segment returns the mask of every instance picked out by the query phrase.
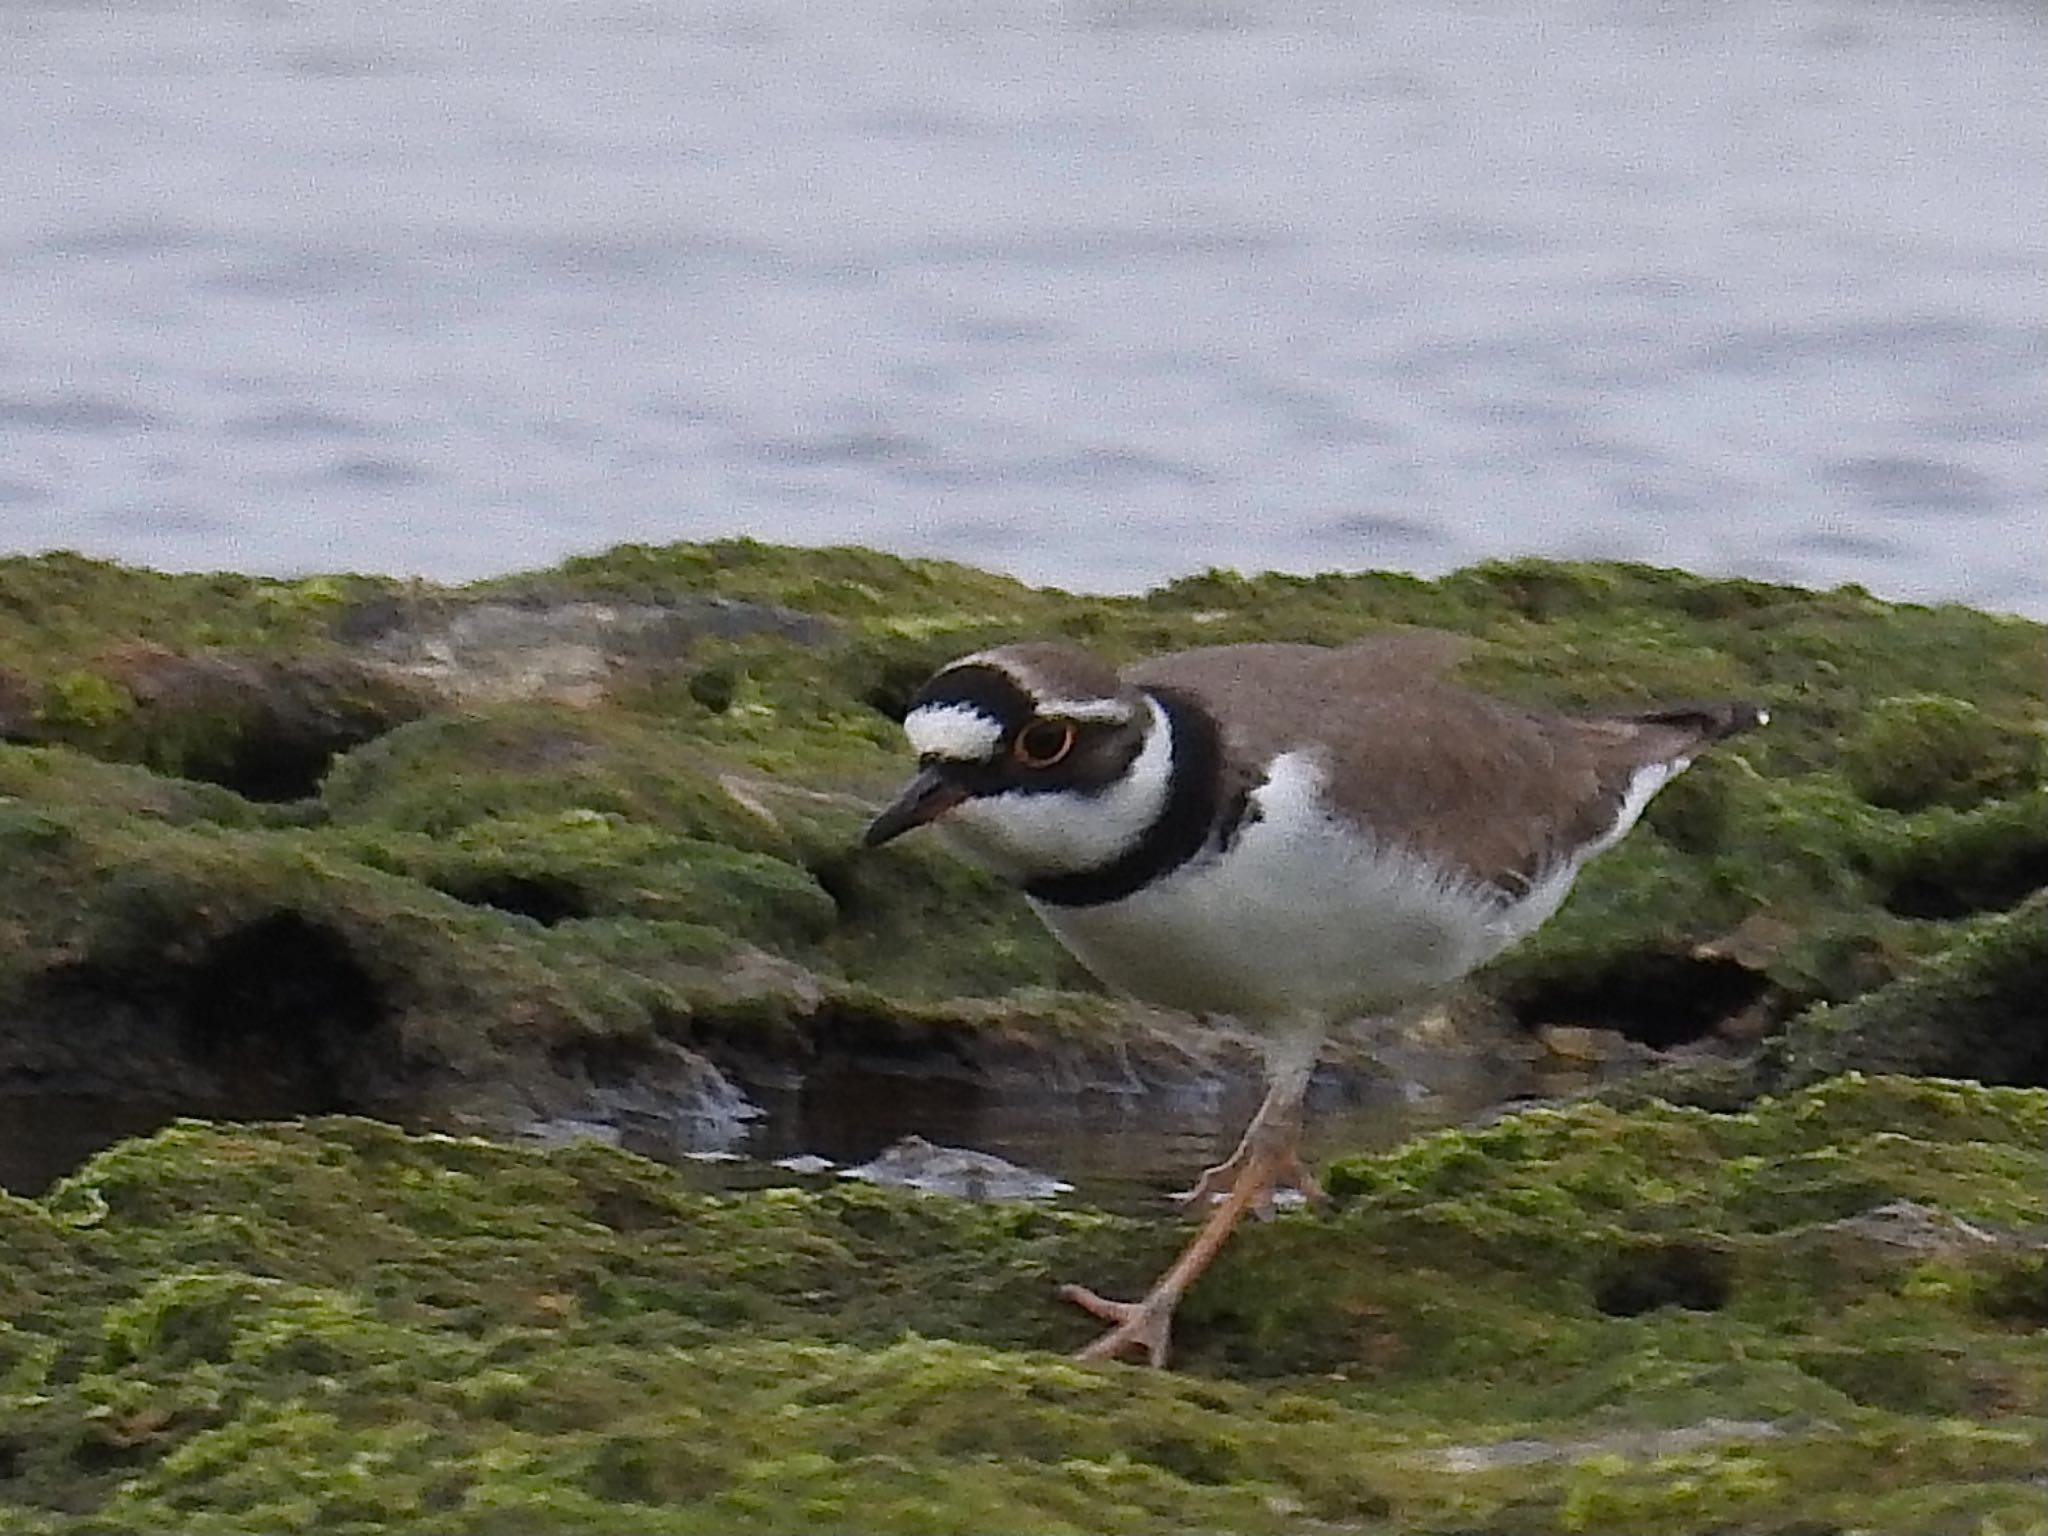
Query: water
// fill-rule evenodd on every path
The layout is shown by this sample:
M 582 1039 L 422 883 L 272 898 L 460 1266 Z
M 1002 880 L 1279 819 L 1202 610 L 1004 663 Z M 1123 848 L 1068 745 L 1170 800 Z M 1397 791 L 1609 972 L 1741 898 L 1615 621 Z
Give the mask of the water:
M 764 1113 L 735 1145 L 707 1149 L 661 1126 L 626 1132 L 619 1145 L 687 1170 L 689 1182 L 710 1191 L 796 1183 L 829 1184 L 841 1169 L 863 1164 L 906 1135 L 991 1153 L 1074 1184 L 1069 1200 L 1137 1214 L 1170 1209 L 1165 1199 L 1230 1152 L 1256 1106 L 1257 1093 L 1129 1100 L 1105 1096 L 1051 1100 L 979 1094 L 962 1083 L 842 1072 L 809 1081 L 801 1090 L 754 1092 Z M 69 1095 L 0 1098 L 0 1189 L 33 1198 L 96 1152 L 125 1138 L 151 1134 L 194 1107 Z M 1312 1160 L 1383 1149 L 1412 1134 L 1467 1118 L 1488 1099 L 1471 1083 L 1416 1098 L 1389 1087 L 1334 1103 L 1328 1095 L 1310 1121 L 1306 1144 Z M 774 1164 L 792 1156 L 823 1157 L 833 1167 L 814 1175 L 797 1175 Z M 267 1118 L 272 1112 L 251 1106 L 227 1118 Z M 568 1139 L 557 1130 L 543 1144 Z
M 2014 0 L 1420 1 L 1379 7 L 1294 0 L 787 0 L 665 5 L 646 0 L 350 0 L 13 0 L 0 17 L 0 548 L 74 547 L 170 567 L 371 568 L 463 579 L 617 541 L 740 534 L 944 554 L 1086 589 L 1130 589 L 1201 566 L 1445 568 L 1491 554 L 1613 555 L 2048 614 L 2048 9 Z

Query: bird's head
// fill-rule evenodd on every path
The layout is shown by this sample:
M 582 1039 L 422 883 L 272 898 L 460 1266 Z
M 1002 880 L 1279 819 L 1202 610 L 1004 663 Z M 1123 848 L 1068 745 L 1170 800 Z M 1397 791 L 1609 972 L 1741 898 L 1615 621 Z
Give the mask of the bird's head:
M 868 827 L 864 840 L 870 848 L 936 820 L 979 860 L 1007 878 L 1023 881 L 1098 867 L 1115 859 L 1142 835 L 1164 800 L 1170 753 L 1164 716 L 1146 694 L 1122 680 L 1110 665 L 1079 649 L 1056 643 L 1029 643 L 980 652 L 951 663 L 929 679 L 913 698 L 903 723 L 920 769 L 899 795 Z

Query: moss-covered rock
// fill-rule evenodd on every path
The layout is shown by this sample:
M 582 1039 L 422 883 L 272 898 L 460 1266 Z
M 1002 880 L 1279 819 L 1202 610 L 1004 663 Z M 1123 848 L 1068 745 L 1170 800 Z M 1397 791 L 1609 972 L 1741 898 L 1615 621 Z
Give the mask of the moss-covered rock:
M 440 1123 L 504 1125 L 539 1111 L 604 1118 L 608 1083 L 679 1092 L 689 1054 L 801 1068 L 839 1052 L 968 1074 L 1076 1078 L 1114 1070 L 1143 1085 L 1251 1058 L 1212 1035 L 1176 1049 L 1155 1016 L 1102 998 L 1009 890 L 923 839 L 856 856 L 857 828 L 907 765 L 894 715 L 932 666 L 990 640 L 1059 633 L 1121 658 L 1178 645 L 1267 638 L 1338 642 L 1387 625 L 1435 624 L 1472 636 L 1471 682 L 1564 706 L 1730 693 L 1759 698 L 1775 723 L 1709 758 L 1658 800 L 1643 827 L 1590 870 L 1558 919 L 1479 982 L 1509 1021 L 1561 1041 L 1614 1030 L 1660 1049 L 1746 1043 L 1809 1006 L 1870 995 L 1970 937 L 2048 878 L 2041 770 L 2045 632 L 2021 620 L 1629 566 L 1509 562 L 1446 576 L 1201 577 L 1132 598 L 1076 597 L 941 563 L 734 542 L 614 551 L 457 590 L 369 577 L 166 576 L 62 555 L 0 561 L 0 738 L 0 836 L 18 873 L 0 896 L 0 1088 L 127 1092 L 145 1080 L 194 1105 L 232 1106 L 231 1064 L 271 1109 L 357 1109 Z M 1829 1058 L 1838 1067 L 1913 1059 L 1850 1045 Z M 206 1045 L 232 1016 L 232 1048 Z
M 1332 1525 L 1369 1532 L 2030 1532 L 2048 1513 L 2038 1475 L 2048 1444 L 2048 1355 L 2041 1351 L 2048 1094 L 1922 1081 L 1837 1080 L 1740 1115 L 1583 1105 L 1438 1135 L 1333 1169 L 1334 1214 L 1289 1216 L 1242 1234 L 1187 1305 L 1180 1374 L 1074 1365 L 1050 1352 L 1082 1342 L 1089 1325 L 1052 1300 L 1058 1279 L 1135 1284 L 1177 1241 L 1176 1222 L 958 1202 L 855 1187 L 706 1196 L 681 1173 L 595 1146 L 541 1154 L 346 1120 L 230 1130 L 190 1123 L 101 1155 L 39 1202 L 0 1198 L 1 1528 L 55 1533 L 133 1531 L 1295 1531 Z
M 2045 744 L 2040 723 L 1996 719 L 1968 700 L 1940 695 L 1917 695 L 1880 700 L 1844 743 L 1843 766 L 1849 783 L 1865 801 L 1888 808 L 1911 811 L 1938 804 L 1966 806 L 2029 789 L 2041 783 Z
M 1851 1065 L 1882 1070 L 1970 1076 L 1996 1082 L 2048 1082 L 2048 890 L 2011 912 L 1975 925 L 1966 939 L 1901 981 L 1845 1005 L 1815 1008 L 1794 1021 L 1765 1057 L 1764 1070 L 1773 1086 L 1803 1086 Z
M 1434 624 L 1472 636 L 1471 682 L 1558 705 L 1746 694 L 1776 717 L 1678 782 L 1538 938 L 1485 975 L 1456 1018 L 1505 1018 L 1561 1048 L 1616 1031 L 1692 1062 L 1609 1101 L 1531 1112 L 1333 1166 L 1338 1207 L 1242 1233 L 1183 1309 L 1174 1377 L 1066 1362 L 1090 1325 L 1051 1300 L 1060 1279 L 1135 1291 L 1184 1235 L 1173 1220 L 970 1205 L 851 1187 L 707 1195 L 688 1176 L 587 1144 L 541 1154 L 344 1118 L 235 1130 L 190 1123 L 103 1154 L 40 1200 L 0 1199 L 0 1530 L 45 1532 L 954 1530 L 2023 1533 L 2046 1532 L 2048 1102 L 2038 1090 L 1831 1074 L 1871 1067 L 2036 1085 L 2048 1079 L 2044 630 L 2017 620 L 1635 567 L 1511 562 L 1447 576 L 1197 577 L 1136 598 L 1075 597 L 940 563 L 736 543 L 619 550 L 458 590 L 366 577 L 167 576 L 63 556 L 0 562 L 0 1092 L 114 1093 L 218 1113 L 364 1112 L 444 1128 L 735 1112 L 728 1072 L 800 1073 L 838 1061 L 1036 1092 L 1158 1087 L 1255 1068 L 1246 1041 L 1102 996 L 1006 889 L 934 845 L 852 853 L 861 822 L 907 766 L 894 715 L 932 666 L 991 640 L 1059 633 L 1122 658 L 1177 645 L 1268 638 L 1337 642 L 1386 625 Z M 1465 1053 L 1473 1038 L 1432 1022 L 1403 1045 Z M 1651 1085 L 1732 1111 L 1669 1108 Z

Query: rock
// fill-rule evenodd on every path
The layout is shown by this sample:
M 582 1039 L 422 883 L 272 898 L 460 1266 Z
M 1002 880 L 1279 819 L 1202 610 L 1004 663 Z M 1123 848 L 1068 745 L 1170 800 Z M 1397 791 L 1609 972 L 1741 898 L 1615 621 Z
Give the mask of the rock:
M 735 543 L 618 550 L 460 591 L 365 577 L 168 576 L 59 555 L 0 564 L 0 1091 L 138 1097 L 205 1113 L 319 1118 L 235 1129 L 189 1122 L 103 1153 L 41 1200 L 0 1199 L 0 1526 L 54 1536 L 128 1530 L 1357 1530 L 1367 1532 L 2030 1530 L 2041 1522 L 2048 1393 L 2043 1091 L 1837 1071 L 1878 1068 L 2042 1084 L 2048 809 L 2038 753 L 2043 629 L 2014 619 L 1632 567 L 1512 562 L 1446 576 L 1199 577 L 1135 598 L 1075 597 L 940 563 Z M 1329 1169 L 1336 1210 L 1288 1214 L 1237 1237 L 1186 1303 L 1171 1377 L 1066 1362 L 1092 1325 L 1050 1298 L 1063 1279 L 1126 1294 L 1159 1270 L 1186 1228 L 1055 1205 L 943 1200 L 858 1183 L 711 1195 L 620 1147 L 719 1156 L 746 1124 L 749 1087 L 833 1072 L 940 1078 L 990 1098 L 1109 1096 L 1134 1106 L 1249 1091 L 1260 1043 L 1240 1030 L 1135 1007 L 1097 993 L 1009 891 L 930 845 L 852 855 L 865 812 L 905 766 L 895 714 L 932 665 L 1000 637 L 1065 633 L 1117 655 L 1251 638 L 1337 641 L 1385 624 L 1439 625 L 1469 637 L 1472 681 L 1550 703 L 1743 693 L 1767 702 L 1776 722 L 1680 779 L 1540 937 L 1436 1009 L 1341 1030 L 1317 1102 L 1425 1091 L 1474 1104 L 1657 1061 L 1612 1098 L 1501 1114 Z M 445 1134 L 480 1128 L 549 1142 L 546 1151 Z
M 1799 1087 L 1840 1071 L 1912 1072 L 2024 1084 L 2048 1084 L 2048 891 L 2043 891 L 2012 912 L 1981 921 L 1956 947 L 1897 982 L 1844 1005 L 1815 1008 L 1792 1022 L 1763 1058 L 1762 1083 L 1773 1088 Z
M 1843 765 L 1849 781 L 1862 798 L 1876 805 L 1908 811 L 1944 804 L 1966 806 L 2022 792 L 2039 783 L 2048 760 L 2048 744 L 2037 724 L 1993 718 L 1967 700 L 1938 693 L 1880 699 L 1865 713 L 1843 746 Z
M 905 1188 L 976 1201 L 1044 1200 L 1072 1190 L 1072 1185 L 985 1152 L 937 1145 L 916 1134 L 899 1140 L 868 1163 L 841 1171 L 840 1177 L 893 1188 Z
M 2040 625 L 1632 566 L 1503 563 L 1425 582 L 1402 576 L 1198 577 L 1134 598 L 1072 596 L 941 563 L 733 542 L 617 550 L 458 590 L 380 578 L 164 575 L 66 556 L 0 560 L 0 737 L 0 1005 L 0 1091 L 159 1096 L 204 1113 L 375 1112 L 418 1126 L 519 1130 L 538 1121 L 592 1121 L 642 1144 L 688 1144 L 730 1118 L 734 1094 L 835 1068 L 950 1079 L 994 1095 L 1214 1096 L 1249 1090 L 1260 1070 L 1256 1039 L 1101 996 L 1010 891 L 929 842 L 856 855 L 864 815 L 905 767 L 896 714 L 933 664 L 997 638 L 1064 633 L 1121 656 L 1187 643 L 1279 638 L 1337 642 L 1386 624 L 1457 630 L 1471 681 L 1549 703 L 1744 693 L 1770 704 L 1775 722 L 1679 780 L 1537 938 L 1448 1002 L 1456 1031 L 1348 1031 L 1318 1089 L 1323 1099 L 1367 1096 L 1392 1080 L 1509 1096 L 1700 1052 L 1771 1051 L 1789 1019 L 1813 1067 L 1891 1064 L 2040 1080 L 2005 992 L 1957 983 L 1914 1029 L 1927 1051 L 1844 1044 L 1865 1022 L 1897 1039 L 1911 977 L 1971 945 L 2048 877 L 2048 802 L 2025 746 L 2040 723 Z M 1912 786 L 1879 772 L 1895 738 L 1934 743 Z M 1721 1064 L 1731 1104 L 1767 1082 Z M 1943 1031 L 1990 1055 L 1933 1051 Z
M 1633 1463 L 1687 1455 L 1728 1445 L 1769 1440 L 1788 1432 L 1777 1424 L 1764 1420 L 1737 1421 L 1717 1417 L 1669 1429 L 1632 1429 L 1583 1440 L 1564 1442 L 1526 1439 L 1447 1447 L 1430 1458 L 1448 1472 L 1471 1474 L 1557 1462 L 1577 1464 L 1611 1458 Z
M 472 703 L 542 698 L 577 704 L 595 704 L 620 681 L 687 657 L 700 641 L 773 636 L 813 645 L 825 642 L 834 628 L 828 621 L 774 605 L 705 596 L 639 602 L 598 602 L 533 590 L 514 600 L 437 594 L 404 602 L 382 599 L 359 605 L 337 621 L 337 633 L 392 670 L 416 677 L 446 697 Z
M 1933 1255 L 1962 1253 L 2005 1242 L 2042 1249 L 2048 1245 L 2038 1241 L 2030 1244 L 2009 1235 L 2003 1236 L 1937 1209 L 1908 1199 L 1888 1201 L 1862 1214 L 1825 1225 L 1826 1231 L 1915 1253 Z
M 855 1183 L 703 1195 L 683 1173 L 586 1140 L 543 1152 L 341 1118 L 234 1129 L 188 1122 L 104 1153 L 36 1202 L 0 1196 L 0 1524 L 49 1536 L 154 1530 L 553 1531 L 1360 1531 L 1370 1536 L 1611 1531 L 2026 1531 L 2039 1519 L 2048 1440 L 2048 1288 L 2037 1240 L 2048 1209 L 2040 1168 L 2048 1093 L 1899 1079 L 1832 1081 L 1738 1115 L 1580 1104 L 1433 1135 L 1331 1171 L 1341 1210 L 1285 1215 L 1239 1234 L 1187 1302 L 1173 1374 L 1063 1360 L 1093 1325 L 1052 1297 L 1054 1282 L 1139 1283 L 1184 1236 L 1186 1224 L 1046 1206 L 942 1200 Z
M 17 742 L 75 745 L 118 760 L 139 762 L 167 775 L 219 784 L 250 800 L 272 802 L 310 798 L 333 759 L 426 712 L 436 699 L 385 670 L 334 656 L 269 658 L 220 653 L 178 654 L 152 645 L 115 644 L 88 669 L 60 673 L 46 680 L 31 721 L 0 733 Z

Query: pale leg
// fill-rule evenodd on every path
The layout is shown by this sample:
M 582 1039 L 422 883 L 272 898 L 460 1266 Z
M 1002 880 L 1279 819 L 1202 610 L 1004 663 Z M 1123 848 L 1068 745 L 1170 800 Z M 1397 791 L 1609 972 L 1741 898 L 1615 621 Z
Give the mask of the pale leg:
M 1280 1145 L 1280 1162 L 1273 1168 L 1266 1194 L 1253 1205 L 1253 1214 L 1263 1218 L 1272 1215 L 1272 1193 L 1283 1188 L 1292 1188 L 1313 1204 L 1327 1198 L 1312 1170 L 1298 1154 L 1300 1105 L 1298 1099 L 1292 1103 L 1282 1102 L 1283 1085 L 1275 1081 L 1233 1153 L 1226 1160 L 1203 1171 L 1193 1188 L 1174 1194 L 1175 1201 L 1198 1208 L 1228 1194 L 1251 1159 L 1258 1144 Z M 1290 1115 L 1294 1120 L 1294 1135 L 1287 1136 L 1286 1125 Z
M 1224 1199 L 1212 1209 L 1200 1230 L 1139 1303 L 1116 1302 L 1078 1285 L 1062 1285 L 1059 1295 L 1115 1326 L 1075 1356 L 1084 1360 L 1108 1359 L 1127 1349 L 1143 1348 L 1151 1365 L 1164 1367 L 1169 1353 L 1171 1319 L 1181 1297 L 1207 1267 L 1246 1212 L 1269 1203 L 1275 1183 L 1293 1181 L 1306 1192 L 1316 1185 L 1298 1156 L 1301 1106 L 1321 1043 L 1322 1028 L 1296 1030 L 1274 1041 L 1268 1052 L 1268 1093 L 1230 1162 L 1205 1174 L 1198 1190 L 1216 1176 L 1231 1176 Z

